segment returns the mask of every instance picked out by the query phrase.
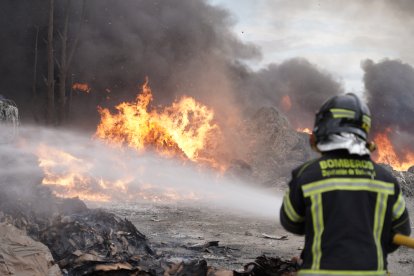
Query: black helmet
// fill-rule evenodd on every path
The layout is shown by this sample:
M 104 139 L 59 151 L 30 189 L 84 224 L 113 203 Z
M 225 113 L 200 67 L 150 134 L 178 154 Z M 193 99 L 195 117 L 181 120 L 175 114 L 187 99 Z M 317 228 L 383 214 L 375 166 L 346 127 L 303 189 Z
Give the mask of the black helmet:
M 371 126 L 371 115 L 368 106 L 364 103 L 353 93 L 348 93 L 346 94 L 332 97 L 323 104 L 316 116 L 313 132 L 313 138 L 315 143 L 325 140 L 330 134 L 337 134 L 342 132 L 353 133 L 366 140 Z

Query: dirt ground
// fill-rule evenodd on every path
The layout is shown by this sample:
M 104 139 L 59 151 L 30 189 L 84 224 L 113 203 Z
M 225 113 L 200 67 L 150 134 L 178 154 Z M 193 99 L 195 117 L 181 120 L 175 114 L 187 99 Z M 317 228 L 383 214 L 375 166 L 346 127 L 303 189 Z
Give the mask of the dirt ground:
M 158 255 L 175 260 L 183 260 L 201 257 L 207 260 L 209 265 L 223 268 L 241 270 L 244 264 L 251 262 L 258 256 L 264 254 L 268 256 L 278 256 L 289 259 L 300 254 L 303 242 L 303 237 L 293 235 L 286 232 L 278 223 L 275 216 L 274 221 L 253 218 L 247 216 L 230 214 L 216 209 L 197 208 L 180 205 L 159 205 L 139 203 L 140 204 L 113 204 L 104 208 L 132 221 L 139 230 L 146 235 Z M 388 257 L 390 275 L 414 275 L 414 250 L 405 248 L 401 248 Z M 407 201 L 412 223 L 414 221 L 414 198 Z M 219 246 L 202 248 L 203 244 L 212 241 L 219 241 Z M 263 234 L 283 239 L 279 240 L 265 238 Z M 288 236 L 284 240 L 282 236 Z

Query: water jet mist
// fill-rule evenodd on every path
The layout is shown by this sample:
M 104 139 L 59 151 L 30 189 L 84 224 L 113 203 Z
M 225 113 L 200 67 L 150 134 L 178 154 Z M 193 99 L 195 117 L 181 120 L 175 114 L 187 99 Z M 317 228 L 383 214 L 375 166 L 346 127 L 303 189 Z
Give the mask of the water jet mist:
M 120 147 L 111 147 L 80 132 L 31 127 L 21 127 L 19 139 L 14 143 L 0 146 L 0 153 L 8 158 L 15 158 L 20 165 L 24 163 L 24 167 L 19 165 L 8 171 L 1 171 L 1 174 L 19 175 L 24 169 L 26 178 L 34 176 L 58 196 L 65 197 L 78 197 L 88 202 L 117 202 L 163 204 L 178 204 L 200 208 L 210 208 L 214 210 L 246 216 L 253 216 L 267 219 L 276 220 L 281 202 L 281 196 L 274 191 L 263 189 L 223 175 L 218 172 L 204 166 L 200 166 L 187 160 L 162 157 L 150 152 L 138 153 L 134 150 Z M 22 152 L 33 154 L 34 162 L 24 162 Z

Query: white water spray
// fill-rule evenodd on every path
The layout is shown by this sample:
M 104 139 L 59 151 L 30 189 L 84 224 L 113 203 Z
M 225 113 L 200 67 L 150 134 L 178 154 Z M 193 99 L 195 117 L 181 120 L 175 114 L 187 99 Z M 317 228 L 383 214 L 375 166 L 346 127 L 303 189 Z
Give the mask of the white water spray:
M 77 177 L 72 178 L 72 196 L 74 191 L 81 193 L 97 194 L 105 196 L 113 203 L 118 202 L 138 203 L 146 199 L 155 204 L 163 204 L 171 202 L 188 206 L 205 208 L 209 207 L 213 210 L 241 215 L 252 216 L 277 221 L 281 201 L 281 196 L 277 192 L 261 189 L 234 179 L 228 178 L 208 169 L 176 159 L 167 159 L 151 153 L 140 154 L 131 149 L 123 148 L 113 148 L 99 141 L 80 133 L 34 127 L 20 128 L 20 137 L 17 143 L 0 146 L 0 154 L 24 159 L 22 152 L 28 152 L 39 156 L 39 150 L 47 148 L 46 155 L 31 164 L 33 169 L 25 162 L 25 170 L 39 171 L 38 166 L 48 162 L 53 164 L 48 171 L 58 175 L 66 175 L 72 172 L 74 164 L 78 174 L 90 180 L 86 182 Z M 70 185 L 50 185 L 51 189 L 59 194 L 64 195 Z M 56 151 L 63 152 L 71 157 L 67 160 L 56 158 Z M 15 167 L 16 171 L 7 171 L 8 174 L 18 173 L 23 168 Z M 0 174 L 7 173 L 0 170 Z

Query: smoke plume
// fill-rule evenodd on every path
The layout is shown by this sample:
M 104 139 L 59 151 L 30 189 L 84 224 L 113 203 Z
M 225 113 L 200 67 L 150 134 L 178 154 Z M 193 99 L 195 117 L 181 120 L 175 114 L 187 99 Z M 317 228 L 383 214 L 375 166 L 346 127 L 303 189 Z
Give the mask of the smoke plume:
M 402 142 L 405 150 L 410 149 L 414 150 L 412 139 L 414 132 L 413 126 L 414 124 L 414 92 L 414 68 L 410 65 L 398 60 L 386 60 L 376 63 L 371 60 L 366 60 L 362 63 L 362 67 L 365 73 L 364 78 L 366 93 L 373 118 L 373 132 L 380 132 L 391 128 L 394 140 Z
M 329 74 L 320 70 L 317 66 L 302 58 L 294 58 L 286 61 L 280 64 L 271 64 L 266 68 L 249 75 L 242 81 L 248 96 L 246 105 L 256 109 L 262 106 L 274 106 L 285 112 L 292 124 L 297 127 L 308 127 L 312 126 L 315 113 L 323 102 L 330 97 L 342 93 L 344 88 Z M 289 95 L 290 101 L 289 107 L 283 106 L 283 98 Z
M 70 11 L 69 48 L 73 46 L 75 38 L 79 35 L 79 45 L 76 51 L 68 82 L 86 82 L 92 87 L 90 94 L 74 93 L 71 107 L 73 120 L 79 124 L 96 125 L 98 118 L 96 106 L 112 107 L 121 101 L 134 99 L 139 86 L 148 75 L 156 104 L 168 103 L 182 94 L 196 97 L 200 101 L 214 108 L 218 118 L 237 118 L 245 114 L 251 115 L 264 105 L 280 106 L 281 97 L 287 94 L 292 95 L 292 113 L 299 111 L 298 117 L 307 117 L 328 96 L 336 94 L 340 91 L 340 85 L 328 75 L 312 64 L 302 59 L 295 59 L 279 64 L 273 64 L 258 72 L 253 71 L 241 62 L 261 58 L 260 50 L 256 46 L 241 41 L 232 30 L 234 21 L 227 11 L 201 0 L 146 1 L 142 0 L 86 0 L 86 16 L 81 27 L 80 20 L 82 0 L 73 0 Z M 43 79 L 46 74 L 46 46 L 45 41 L 47 30 L 48 2 L 39 0 L 20 2 L 7 0 L 0 3 L 2 14 L 0 22 L 6 31 L 2 33 L 4 42 L 0 47 L 6 60 L 0 66 L 4 77 L 0 81 L 0 89 L 7 97 L 17 101 L 24 119 L 43 117 L 44 108 L 33 108 L 33 69 L 36 26 L 39 30 L 37 81 L 36 86 L 40 103 L 45 101 L 46 87 Z M 60 55 L 60 34 L 62 30 L 66 1 L 55 1 L 55 57 L 58 62 Z

